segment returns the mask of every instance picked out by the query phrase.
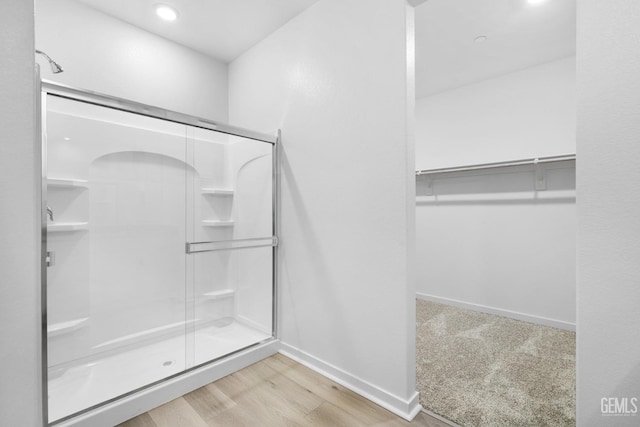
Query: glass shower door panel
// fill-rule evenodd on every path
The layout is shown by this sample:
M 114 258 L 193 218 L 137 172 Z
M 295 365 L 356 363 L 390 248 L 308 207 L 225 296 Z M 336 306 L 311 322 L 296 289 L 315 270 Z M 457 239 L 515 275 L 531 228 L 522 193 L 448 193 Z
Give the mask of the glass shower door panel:
M 188 338 L 189 359 L 196 366 L 262 341 L 272 336 L 273 277 L 272 266 L 273 221 L 272 190 L 273 177 L 271 144 L 197 128 L 188 128 L 188 157 L 193 166 L 190 186 L 187 190 L 189 211 L 188 243 L 189 282 L 193 299 L 191 304 L 194 320 Z
M 47 269 L 48 364 L 49 420 L 53 422 L 182 371 L 186 368 L 184 327 L 188 324 L 185 291 L 186 264 L 184 251 L 186 214 L 185 193 L 187 172 L 185 126 L 49 95 L 46 100 L 47 182 L 47 204 L 50 208 L 47 229 L 47 250 L 52 253 L 52 264 Z
M 209 264 L 224 270 L 225 282 L 218 282 L 215 277 L 205 278 L 196 276 L 202 284 L 207 284 L 209 288 L 196 294 L 195 311 L 198 324 L 194 331 L 192 352 L 194 366 L 200 365 L 263 341 L 272 337 L 272 309 L 273 297 L 272 276 L 272 247 L 267 247 L 214 251 L 194 255 L 197 264 Z

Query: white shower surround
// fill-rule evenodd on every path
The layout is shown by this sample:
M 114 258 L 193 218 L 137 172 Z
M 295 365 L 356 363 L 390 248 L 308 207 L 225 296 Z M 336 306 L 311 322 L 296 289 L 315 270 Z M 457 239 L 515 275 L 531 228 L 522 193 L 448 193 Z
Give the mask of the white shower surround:
M 47 161 L 48 181 L 47 204 L 53 208 L 55 222 L 48 221 L 48 250 L 56 251 L 55 264 L 48 268 L 47 293 L 49 392 L 50 421 L 54 421 L 182 371 L 272 338 L 272 247 L 200 253 L 185 255 L 185 241 L 200 242 L 272 236 L 272 145 L 242 138 L 47 95 L 43 100 L 46 106 Z M 171 368 L 143 366 L 145 350 L 158 359 L 175 360 Z M 116 366 L 128 375 L 108 374 Z M 68 224 L 84 224 L 75 231 Z M 81 392 L 77 399 L 69 398 Z

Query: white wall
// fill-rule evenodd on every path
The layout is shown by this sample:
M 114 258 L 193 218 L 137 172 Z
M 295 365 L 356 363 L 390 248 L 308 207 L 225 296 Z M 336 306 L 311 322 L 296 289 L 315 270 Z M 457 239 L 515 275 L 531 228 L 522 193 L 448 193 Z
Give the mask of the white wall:
M 41 326 L 40 303 L 40 212 L 38 208 L 40 196 L 40 147 L 36 145 L 34 128 L 35 108 L 33 41 L 33 3 L 22 0 L 5 0 L 2 5 L 3 12 L 0 16 L 0 113 L 0 263 L 0 419 L 3 425 L 38 426 L 42 423 L 40 334 Z
M 566 329 L 574 329 L 576 292 L 575 261 L 576 240 L 575 169 L 573 161 L 547 169 L 547 191 L 535 191 L 534 183 L 535 175 L 533 167 L 512 168 L 506 174 L 504 169 L 498 174 L 489 172 L 463 173 L 441 176 L 433 181 L 434 196 L 425 196 L 426 180 L 419 177 L 417 187 L 417 250 L 419 258 L 417 287 L 418 297 Z
M 636 426 L 640 421 L 640 414 L 627 417 L 606 417 L 601 414 L 602 397 L 640 398 L 640 262 L 640 193 L 637 186 L 640 181 L 640 78 L 640 57 L 638 47 L 640 36 L 640 3 L 634 0 L 618 0 L 611 2 L 586 0 L 578 2 L 578 150 L 580 157 L 578 169 L 578 326 L 577 390 L 578 394 L 577 420 L 579 426 Z
M 498 77 L 419 99 L 416 104 L 416 169 L 426 169 L 573 153 L 575 152 L 575 57 L 569 57 Z
M 414 354 L 415 309 L 411 259 L 414 246 L 412 129 L 406 129 L 413 113 L 407 93 L 413 86 L 407 74 L 407 35 L 413 15 L 403 0 L 321 0 L 230 64 L 230 119 L 233 124 L 264 131 L 283 130 L 282 163 L 280 290 L 280 334 L 287 352 L 317 369 L 321 369 L 405 416 L 416 409 Z
M 418 179 L 417 227 L 418 269 L 417 291 L 419 297 L 548 325 L 569 329 L 575 329 L 575 250 L 576 246 L 575 167 L 574 163 L 564 163 L 559 169 L 547 166 L 547 191 L 535 191 L 533 166 L 434 176 L 433 195 L 426 197 L 426 176 Z M 416 123 L 416 168 L 422 169 L 518 159 L 575 152 L 575 58 L 570 57 L 417 100 Z
M 77 2 L 69 0 L 36 0 L 36 47 L 48 54 L 66 70 L 60 74 L 52 74 L 44 58 L 37 58 L 43 69 L 43 78 L 72 86 L 95 91 L 163 108 L 223 122 L 228 120 L 227 64 L 108 16 Z

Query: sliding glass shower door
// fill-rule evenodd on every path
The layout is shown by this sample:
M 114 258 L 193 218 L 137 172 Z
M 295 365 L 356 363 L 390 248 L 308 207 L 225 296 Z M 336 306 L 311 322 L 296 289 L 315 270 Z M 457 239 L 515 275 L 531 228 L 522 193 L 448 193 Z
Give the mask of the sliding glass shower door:
M 187 337 L 190 363 L 198 365 L 236 351 L 271 337 L 273 329 L 273 260 L 272 256 L 273 234 L 273 148 L 270 144 L 190 126 L 187 130 L 187 161 L 192 167 L 188 169 L 187 180 L 190 184 L 186 195 L 188 215 L 187 228 L 187 283 L 191 293 L 188 297 L 190 316 L 193 321 Z
M 47 336 L 46 355 L 49 422 L 55 422 L 273 337 L 273 251 L 274 239 L 273 190 L 273 144 L 130 112 L 54 94 L 43 96 L 43 116 L 46 190 L 43 205 L 47 223 L 45 235 L 47 266 L 43 290 Z

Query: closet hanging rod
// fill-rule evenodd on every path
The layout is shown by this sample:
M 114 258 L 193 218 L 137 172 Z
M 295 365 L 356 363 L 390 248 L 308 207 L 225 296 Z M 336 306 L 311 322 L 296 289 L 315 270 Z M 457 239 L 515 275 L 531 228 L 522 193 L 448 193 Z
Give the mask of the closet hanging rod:
M 456 172 L 479 170 L 504 167 L 528 165 L 534 165 L 546 163 L 576 160 L 576 154 L 565 154 L 567 155 L 562 155 L 542 157 L 517 160 L 500 162 L 486 163 L 453 167 L 419 170 L 415 172 L 417 176 L 423 175 Z

